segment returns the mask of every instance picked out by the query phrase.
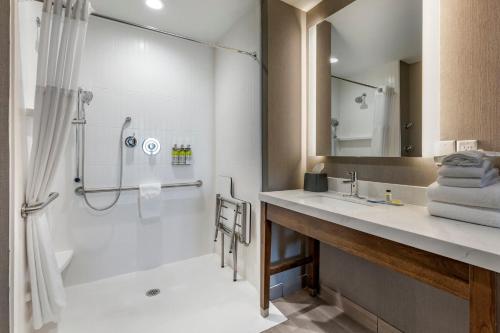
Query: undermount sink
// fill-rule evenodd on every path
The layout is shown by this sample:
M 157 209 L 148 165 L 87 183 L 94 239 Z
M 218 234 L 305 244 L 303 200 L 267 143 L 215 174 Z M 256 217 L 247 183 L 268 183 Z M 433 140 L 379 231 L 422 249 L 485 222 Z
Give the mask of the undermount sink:
M 351 197 L 345 196 L 340 193 L 331 193 L 327 194 L 323 194 L 303 196 L 301 199 L 306 204 L 314 204 L 330 206 L 335 205 L 333 206 L 349 209 L 357 209 L 362 208 L 359 206 L 364 206 L 373 207 L 374 205 L 362 199 Z

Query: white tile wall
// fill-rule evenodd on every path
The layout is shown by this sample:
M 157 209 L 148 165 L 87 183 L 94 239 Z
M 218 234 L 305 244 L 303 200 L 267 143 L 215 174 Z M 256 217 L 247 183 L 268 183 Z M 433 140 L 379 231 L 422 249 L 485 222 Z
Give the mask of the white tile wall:
M 214 51 L 209 48 L 91 17 L 81 74 L 82 87 L 93 91 L 94 99 L 87 109 L 87 141 L 86 178 L 88 187 L 116 186 L 118 182 L 118 158 L 120 129 L 126 116 L 132 116 L 132 122 L 125 132 L 126 136 L 135 133 L 139 143 L 135 149 L 126 149 L 124 160 L 124 185 L 135 185 L 148 182 L 166 183 L 201 179 L 204 183 L 203 188 L 169 189 L 162 192 L 162 218 L 145 224 L 138 216 L 137 192 L 125 192 L 114 210 L 105 214 L 98 214 L 85 207 L 81 198 L 74 195 L 75 160 L 73 131 L 64 161 L 57 175 L 57 189 L 63 196 L 51 210 L 55 244 L 58 249 L 75 249 L 75 257 L 65 273 L 65 284 L 71 285 L 144 269 L 208 253 L 212 250 L 209 231 L 213 221 L 208 212 L 212 204 L 214 163 Z M 193 166 L 171 166 L 171 146 L 175 143 L 193 145 Z M 156 137 L 163 147 L 156 157 L 147 157 L 140 146 L 146 137 Z M 113 194 L 91 195 L 90 200 L 100 207 L 113 200 Z
M 215 176 L 221 175 L 233 177 L 235 194 L 239 198 L 252 202 L 252 244 L 248 247 L 239 247 L 238 271 L 257 288 L 259 281 L 259 227 L 260 205 L 258 198 L 262 183 L 261 168 L 261 121 L 260 68 L 258 63 L 248 57 L 225 51 L 217 50 L 215 60 L 215 107 L 216 131 Z M 257 51 L 260 55 L 260 3 L 256 0 L 250 11 L 242 17 L 238 21 L 219 42 L 223 44 L 251 51 Z M 227 262 L 232 265 L 231 256 L 226 255 Z M 224 189 L 216 188 L 219 192 Z M 230 246 L 228 241 L 225 246 Z M 217 246 L 217 252 L 221 252 Z

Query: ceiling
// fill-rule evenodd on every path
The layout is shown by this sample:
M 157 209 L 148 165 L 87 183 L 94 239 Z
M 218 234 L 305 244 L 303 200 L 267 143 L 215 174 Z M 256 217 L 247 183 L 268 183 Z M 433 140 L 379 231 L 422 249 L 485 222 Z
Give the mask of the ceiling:
M 322 1 L 323 0 L 281 0 L 284 2 L 289 4 L 306 12 L 310 10 L 316 6 L 316 5 Z
M 250 9 L 253 4 L 258 4 L 258 0 L 163 0 L 164 6 L 162 10 L 155 10 L 151 9 L 145 5 L 145 0 L 91 0 L 92 5 L 96 12 L 110 16 L 134 22 L 139 24 L 151 26 L 176 33 L 207 41 L 216 41 L 228 31 L 232 25 Z
M 332 25 L 332 55 L 339 59 L 338 63 L 332 65 L 332 73 L 346 77 L 389 62 L 400 60 L 411 63 L 421 60 L 422 50 L 422 0 L 357 0 L 333 15 L 327 19 Z

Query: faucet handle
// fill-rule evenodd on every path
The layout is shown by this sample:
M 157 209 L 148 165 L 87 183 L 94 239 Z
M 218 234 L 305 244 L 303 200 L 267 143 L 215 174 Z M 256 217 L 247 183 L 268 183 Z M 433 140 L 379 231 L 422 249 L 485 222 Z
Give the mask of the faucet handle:
M 355 182 L 356 182 L 357 178 L 357 173 L 355 171 L 354 171 L 347 172 L 348 175 L 350 179 L 348 180 L 344 180 L 343 183 L 351 183 L 351 184 Z
M 347 175 L 349 175 L 352 182 L 355 182 L 357 179 L 357 172 L 355 171 L 351 171 L 347 173 L 349 174 Z

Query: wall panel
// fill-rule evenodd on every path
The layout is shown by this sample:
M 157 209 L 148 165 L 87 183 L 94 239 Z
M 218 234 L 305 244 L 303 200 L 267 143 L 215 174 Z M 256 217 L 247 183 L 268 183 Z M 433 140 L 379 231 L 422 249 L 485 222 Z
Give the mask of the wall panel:
M 500 38 L 500 2 L 496 0 L 441 0 L 441 36 L 442 41 L 441 54 L 441 139 L 479 139 L 481 148 L 493 151 L 500 151 Z
M 305 13 L 281 1 L 271 0 L 263 0 L 262 11 L 263 42 L 262 46 L 263 56 L 263 143 L 263 187 L 265 191 L 299 188 L 302 183 L 302 138 L 301 134 L 302 118 L 302 78 L 302 42 L 302 26 Z

